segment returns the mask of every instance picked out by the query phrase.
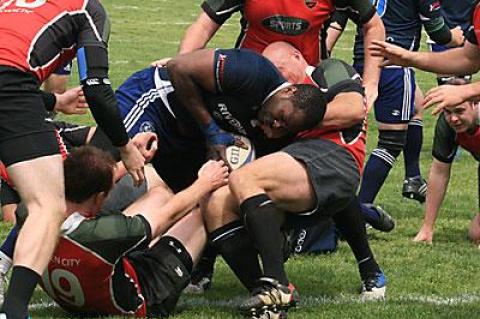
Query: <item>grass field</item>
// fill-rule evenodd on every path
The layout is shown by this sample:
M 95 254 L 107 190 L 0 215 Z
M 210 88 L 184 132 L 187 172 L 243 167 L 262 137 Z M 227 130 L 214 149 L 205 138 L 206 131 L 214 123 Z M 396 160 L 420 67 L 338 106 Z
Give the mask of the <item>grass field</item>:
M 390 235 L 370 231 L 371 245 L 388 278 L 387 302 L 359 303 L 358 298 L 359 279 L 354 259 L 346 244 L 342 242 L 337 253 L 326 256 L 292 258 L 287 264 L 290 279 L 295 283 L 302 297 L 302 305 L 289 313 L 289 318 L 462 318 L 478 318 L 480 309 L 480 277 L 476 273 L 479 262 L 479 249 L 466 241 L 467 227 L 477 208 L 477 193 L 476 162 L 464 151 L 459 160 L 455 162 L 449 190 L 438 221 L 433 245 L 416 244 L 411 241 L 422 222 L 424 206 L 402 198 L 403 162 L 401 156 L 376 201 L 385 208 L 397 219 L 397 227 Z M 146 66 L 153 60 L 175 54 L 183 32 L 199 11 L 200 1 L 146 0 L 142 1 L 104 0 L 112 22 L 112 32 L 110 40 L 111 78 L 116 87 L 130 74 Z M 241 318 L 235 308 L 246 293 L 220 259 L 217 263 L 213 289 L 201 297 L 183 296 L 179 304 L 177 318 Z M 70 318 L 68 314 L 52 304 L 50 299 L 38 288 L 32 301 L 31 314 L 33 318 Z M 427 176 L 431 160 L 432 136 L 435 118 L 427 114 L 425 120 L 425 137 L 421 160 L 423 176 Z M 225 24 L 210 46 L 229 47 L 234 43 L 238 30 L 238 17 Z M 354 29 L 350 26 L 335 51 L 336 56 L 350 62 Z M 433 75 L 419 72 L 417 80 L 425 91 L 435 84 Z M 372 117 L 370 121 L 368 149 L 372 149 L 376 138 L 375 125 Z M 72 119 L 77 122 L 92 123 L 91 118 L 86 116 Z M 1 225 L 2 235 L 6 235 L 9 225 Z M 71 83 L 78 81 L 75 75 Z

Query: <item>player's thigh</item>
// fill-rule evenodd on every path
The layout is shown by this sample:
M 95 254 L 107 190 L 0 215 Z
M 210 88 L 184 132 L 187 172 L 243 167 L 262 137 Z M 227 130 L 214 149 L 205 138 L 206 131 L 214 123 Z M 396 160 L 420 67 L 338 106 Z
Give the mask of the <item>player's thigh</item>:
M 374 105 L 375 115 L 377 122 L 389 124 L 397 124 L 408 123 L 414 114 L 415 88 L 416 88 L 414 71 L 410 68 L 404 68 L 397 67 L 393 68 L 386 68 L 382 70 L 379 86 L 379 92 L 378 97 Z
M 295 211 L 301 211 L 310 208 L 314 201 L 314 194 L 307 171 L 303 162 L 297 160 L 290 155 L 284 152 L 277 152 L 272 154 L 262 157 L 244 166 L 231 174 L 229 181 L 230 188 L 234 193 L 237 199 L 244 200 L 250 196 L 263 192 L 267 193 L 269 197 L 282 207 L 292 209 Z

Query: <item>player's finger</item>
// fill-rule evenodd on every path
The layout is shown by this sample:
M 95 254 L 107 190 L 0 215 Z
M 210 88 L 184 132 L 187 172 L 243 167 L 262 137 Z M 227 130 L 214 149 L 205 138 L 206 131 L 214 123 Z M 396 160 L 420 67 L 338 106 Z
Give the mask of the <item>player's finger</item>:
M 441 113 L 442 111 L 443 113 L 443 108 L 445 108 L 441 105 L 437 105 L 433 110 L 431 113 L 433 115 L 437 115 Z

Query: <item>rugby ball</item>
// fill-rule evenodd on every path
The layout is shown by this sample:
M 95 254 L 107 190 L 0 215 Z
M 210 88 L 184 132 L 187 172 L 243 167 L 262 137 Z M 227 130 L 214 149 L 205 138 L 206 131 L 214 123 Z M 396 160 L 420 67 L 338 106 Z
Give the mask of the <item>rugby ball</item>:
M 239 168 L 255 159 L 255 150 L 253 145 L 250 140 L 246 137 L 238 135 L 235 135 L 235 138 L 239 139 L 246 145 L 246 149 L 241 147 L 233 145 L 226 147 L 226 156 L 228 163 L 232 170 L 238 169 Z

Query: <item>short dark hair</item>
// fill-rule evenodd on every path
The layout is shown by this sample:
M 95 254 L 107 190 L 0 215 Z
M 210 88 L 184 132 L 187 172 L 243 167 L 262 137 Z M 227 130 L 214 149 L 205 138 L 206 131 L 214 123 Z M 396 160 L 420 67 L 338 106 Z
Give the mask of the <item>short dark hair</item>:
M 72 151 L 64 162 L 65 188 L 65 195 L 67 200 L 76 203 L 81 203 L 89 198 L 93 195 L 102 192 L 108 193 L 113 186 L 113 174 L 115 162 L 112 156 L 104 151 L 92 146 L 83 146 L 77 148 Z
M 291 102 L 295 108 L 301 110 L 305 116 L 304 127 L 301 129 L 305 130 L 310 129 L 318 125 L 323 119 L 326 111 L 327 101 L 325 94 L 317 87 L 313 85 L 309 84 L 294 84 L 297 90 L 293 94 L 291 98 Z

